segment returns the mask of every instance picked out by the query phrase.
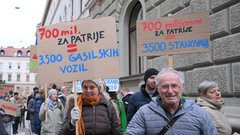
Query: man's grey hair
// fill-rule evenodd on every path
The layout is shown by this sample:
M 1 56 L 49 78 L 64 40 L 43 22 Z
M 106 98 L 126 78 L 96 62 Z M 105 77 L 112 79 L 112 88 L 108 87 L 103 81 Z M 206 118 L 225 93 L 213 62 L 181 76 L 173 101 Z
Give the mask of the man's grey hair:
M 163 73 L 167 73 L 168 72 L 177 74 L 180 80 L 180 83 L 183 84 L 184 84 L 184 76 L 183 72 L 178 71 L 172 68 L 163 68 L 158 74 L 156 77 L 156 84 L 157 86 L 160 85 L 160 81 L 161 77 L 160 77 Z
M 218 87 L 218 83 L 214 81 L 211 81 L 205 80 L 199 84 L 198 89 L 198 93 L 201 94 L 201 93 L 206 94 L 207 91 L 216 87 Z

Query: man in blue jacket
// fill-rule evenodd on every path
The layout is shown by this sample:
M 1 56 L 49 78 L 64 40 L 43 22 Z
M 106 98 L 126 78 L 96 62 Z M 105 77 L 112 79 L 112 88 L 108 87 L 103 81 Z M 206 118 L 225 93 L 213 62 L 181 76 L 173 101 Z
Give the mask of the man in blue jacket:
M 141 107 L 136 113 L 128 125 L 125 135 L 155 135 L 159 134 L 164 135 L 162 134 L 169 135 L 218 135 L 217 129 L 208 114 L 191 100 L 186 99 L 182 97 L 183 90 L 184 86 L 184 78 L 183 73 L 170 68 L 166 68 L 159 73 L 156 78 L 157 91 L 159 92 L 159 98 L 155 101 Z
M 149 103 L 151 101 L 158 96 L 158 92 L 156 90 L 156 85 L 155 78 L 159 71 L 154 68 L 150 68 L 146 70 L 144 76 L 144 80 L 145 84 L 141 85 L 140 91 L 139 91 L 135 93 L 130 97 L 127 112 L 127 123 L 129 123 L 132 118 L 139 108 L 144 105 Z

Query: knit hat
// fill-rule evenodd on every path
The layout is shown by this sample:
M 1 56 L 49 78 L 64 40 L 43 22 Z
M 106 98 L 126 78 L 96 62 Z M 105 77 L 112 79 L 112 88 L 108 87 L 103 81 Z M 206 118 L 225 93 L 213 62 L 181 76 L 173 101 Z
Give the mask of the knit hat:
M 50 89 L 48 92 L 48 97 L 49 97 L 54 93 L 58 91 L 55 89 Z
M 144 81 L 146 84 L 147 79 L 153 75 L 157 75 L 158 74 L 158 70 L 157 70 L 154 68 L 150 68 L 146 70 L 144 76 Z
M 96 85 L 100 92 L 100 89 L 101 79 L 96 79 L 94 80 L 89 80 L 89 81 L 93 81 Z M 84 81 L 88 81 L 86 80 L 83 80 L 82 83 L 82 85 Z
M 64 90 L 68 90 L 69 89 L 70 91 L 70 87 L 68 86 L 62 86 L 61 90 L 63 93 Z
M 38 95 L 39 91 L 38 89 L 33 91 L 34 96 L 36 96 L 37 93 Z

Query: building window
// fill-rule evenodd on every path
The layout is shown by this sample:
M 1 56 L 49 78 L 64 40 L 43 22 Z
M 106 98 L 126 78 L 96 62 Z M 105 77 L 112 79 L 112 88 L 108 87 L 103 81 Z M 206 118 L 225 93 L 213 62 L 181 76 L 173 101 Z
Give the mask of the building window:
M 20 76 L 21 78 L 20 74 L 17 74 L 17 82 L 20 82 Z
M 26 54 L 28 56 L 30 56 L 30 51 L 28 50 Z
M 3 70 L 3 63 L 0 63 L 0 70 Z
M 17 53 L 17 56 L 22 56 L 22 51 L 19 50 Z
M 132 11 L 130 16 L 129 29 L 129 75 L 137 74 L 141 73 L 143 69 L 142 70 L 143 65 L 142 61 L 142 57 L 137 57 L 137 49 L 136 28 L 136 24 L 137 20 L 142 20 L 143 18 L 143 10 L 140 2 L 137 2 L 134 7 Z
M 12 80 L 12 74 L 8 74 L 8 81 L 11 82 Z
M 67 6 L 65 6 L 64 11 L 65 18 L 65 22 L 67 22 L 68 15 L 67 12 Z
M 82 0 L 82 5 L 81 9 L 82 7 L 82 11 L 84 11 L 90 3 L 92 1 L 90 0 Z
M 2 51 L 1 49 L 0 54 L 2 57 L 5 53 L 5 51 L 3 50 Z
M 0 83 L 4 82 L 3 81 L 3 74 L 0 74 Z
M 9 69 L 12 69 L 12 63 L 9 63 Z
M 17 69 L 21 69 L 21 64 L 19 63 L 17 63 Z
M 30 64 L 28 63 L 26 63 L 26 69 L 29 70 L 30 68 Z
M 59 22 L 62 22 L 62 17 L 60 15 L 59 20 Z
M 26 75 L 26 82 L 29 82 L 30 80 L 30 76 L 28 75 Z

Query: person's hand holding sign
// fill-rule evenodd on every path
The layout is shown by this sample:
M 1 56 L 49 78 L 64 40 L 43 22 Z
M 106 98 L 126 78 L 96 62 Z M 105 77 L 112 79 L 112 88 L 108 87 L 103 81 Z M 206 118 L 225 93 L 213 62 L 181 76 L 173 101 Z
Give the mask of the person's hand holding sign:
M 45 113 L 48 109 L 48 105 L 46 103 L 44 106 L 44 111 Z
M 80 118 L 80 109 L 78 107 L 74 107 L 71 111 L 71 124 L 74 125 L 75 125 L 76 121 L 78 121 Z

